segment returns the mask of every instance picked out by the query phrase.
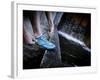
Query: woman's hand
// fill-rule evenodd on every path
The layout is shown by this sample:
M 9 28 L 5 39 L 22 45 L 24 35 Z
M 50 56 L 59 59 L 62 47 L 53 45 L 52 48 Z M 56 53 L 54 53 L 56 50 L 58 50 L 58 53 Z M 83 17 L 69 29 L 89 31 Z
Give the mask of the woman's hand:
M 49 33 L 48 31 L 49 37 L 53 37 L 52 36 L 54 33 L 54 26 L 53 19 L 52 12 L 46 12 L 46 15 L 48 23 Z
M 52 37 L 54 33 L 54 24 L 50 24 L 49 27 L 49 32 L 48 30 L 49 37 Z

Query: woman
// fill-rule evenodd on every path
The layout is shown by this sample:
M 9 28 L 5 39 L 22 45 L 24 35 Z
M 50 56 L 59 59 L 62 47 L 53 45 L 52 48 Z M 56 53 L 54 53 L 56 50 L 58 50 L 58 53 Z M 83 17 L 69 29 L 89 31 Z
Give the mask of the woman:
M 40 20 L 40 14 L 42 14 L 38 11 L 31 11 L 33 12 L 26 11 L 24 14 L 24 18 L 23 22 L 24 20 L 23 24 L 24 22 L 23 29 L 23 33 L 24 41 L 28 44 L 34 44 L 34 42 L 39 45 L 40 48 L 49 49 L 54 49 L 55 48 L 55 44 L 54 44 L 46 39 L 46 38 L 43 34 L 41 29 Z M 47 19 L 49 28 L 49 33 L 48 31 L 49 35 L 49 36 L 53 34 L 54 28 L 53 20 L 52 17 L 52 13 L 50 12 L 45 12 L 46 14 Z M 29 21 L 30 20 L 32 24 L 32 28 L 34 36 L 33 36 L 27 31 L 26 27 L 28 27 L 28 25 L 25 25 L 25 19 L 28 19 L 29 17 Z

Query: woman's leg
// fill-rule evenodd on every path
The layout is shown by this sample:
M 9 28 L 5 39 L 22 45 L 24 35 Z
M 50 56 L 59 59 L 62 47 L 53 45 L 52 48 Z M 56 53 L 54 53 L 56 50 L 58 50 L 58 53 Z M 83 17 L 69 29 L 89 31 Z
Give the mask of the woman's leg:
M 32 21 L 32 25 L 33 31 L 35 35 L 35 37 L 42 35 L 42 33 L 40 25 L 40 12 L 36 11 L 34 13 L 33 11 Z
M 32 22 L 32 26 L 34 34 L 35 34 L 36 40 L 35 40 L 38 45 L 42 48 L 50 49 L 54 49 L 55 47 L 55 45 L 49 41 L 47 40 L 45 36 L 43 36 L 41 27 L 40 22 L 40 12 L 38 11 L 34 12 L 33 11 Z

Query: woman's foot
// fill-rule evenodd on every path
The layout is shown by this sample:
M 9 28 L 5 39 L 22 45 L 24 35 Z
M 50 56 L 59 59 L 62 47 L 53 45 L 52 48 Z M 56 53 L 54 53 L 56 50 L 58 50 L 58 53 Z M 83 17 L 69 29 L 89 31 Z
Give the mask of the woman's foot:
M 42 35 L 36 38 L 36 43 L 41 47 L 39 48 L 50 49 L 54 49 L 56 47 L 55 44 L 54 44 L 49 41 Z

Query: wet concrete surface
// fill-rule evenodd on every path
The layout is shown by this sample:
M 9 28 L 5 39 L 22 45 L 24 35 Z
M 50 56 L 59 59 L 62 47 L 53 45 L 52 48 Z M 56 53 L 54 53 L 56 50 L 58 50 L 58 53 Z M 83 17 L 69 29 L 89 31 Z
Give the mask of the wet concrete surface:
M 79 44 L 69 40 L 65 38 L 60 35 L 59 36 L 59 40 L 61 52 L 61 54 L 59 53 L 59 49 L 58 51 L 56 47 L 56 50 L 50 50 L 52 51 L 46 50 L 44 50 L 39 48 L 39 50 L 35 51 L 35 49 L 30 49 L 32 50 L 28 49 L 30 48 L 24 47 L 24 63 L 23 68 L 26 69 L 30 69 L 43 68 L 47 68 L 62 67 L 68 67 L 83 66 L 90 66 L 91 64 L 91 56 L 90 52 L 86 50 Z M 26 46 L 28 46 L 27 44 Z

